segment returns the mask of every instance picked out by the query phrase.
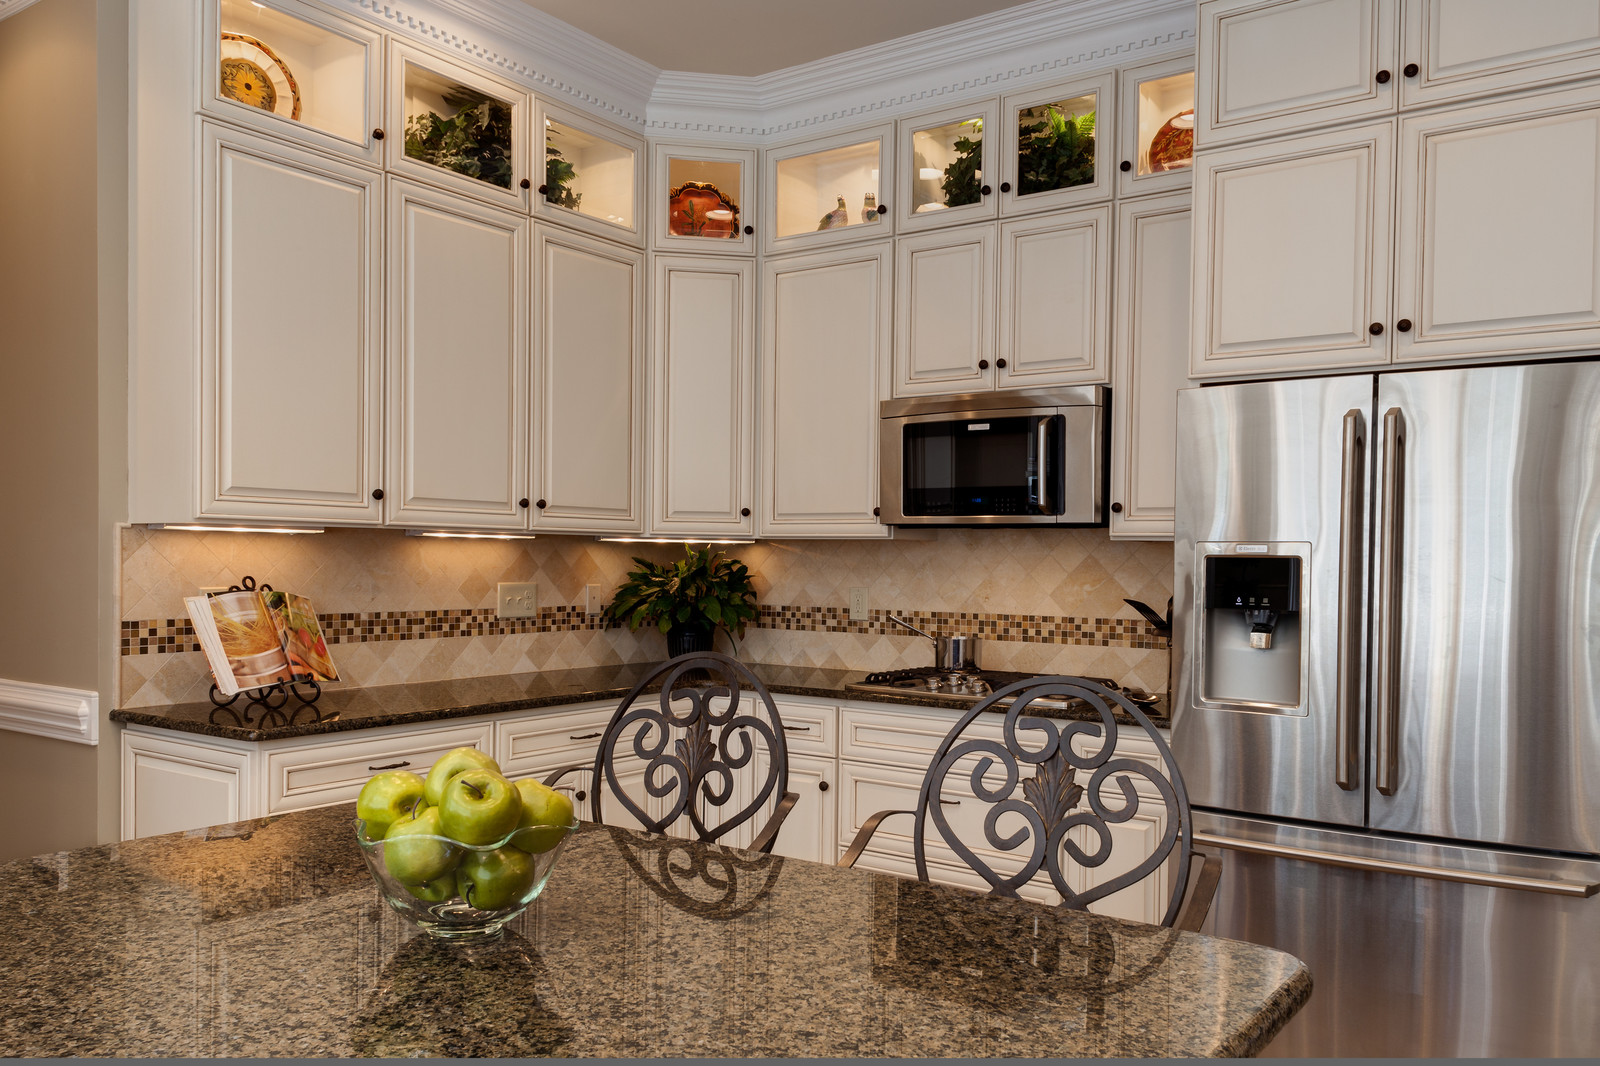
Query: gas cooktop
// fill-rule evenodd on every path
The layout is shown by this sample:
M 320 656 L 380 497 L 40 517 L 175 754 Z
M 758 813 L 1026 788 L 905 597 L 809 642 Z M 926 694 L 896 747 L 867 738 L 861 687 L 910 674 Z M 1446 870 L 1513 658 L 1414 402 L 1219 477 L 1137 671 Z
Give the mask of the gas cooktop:
M 994 691 L 1016 682 L 1047 675 L 1008 671 L 984 670 L 948 671 L 932 667 L 869 673 L 862 681 L 846 683 L 846 690 L 907 696 L 924 694 L 976 703 Z M 1157 698 L 1139 690 L 1124 688 L 1111 679 L 1087 676 L 1085 680 L 1093 681 L 1121 694 L 1146 708 L 1155 703 Z

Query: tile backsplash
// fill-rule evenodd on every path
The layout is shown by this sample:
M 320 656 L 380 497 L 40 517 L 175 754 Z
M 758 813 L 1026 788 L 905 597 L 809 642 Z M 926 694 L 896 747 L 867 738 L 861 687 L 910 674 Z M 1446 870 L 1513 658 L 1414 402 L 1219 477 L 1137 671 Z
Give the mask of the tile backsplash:
M 311 598 L 323 620 L 343 683 L 365 686 L 657 659 L 665 655 L 664 638 L 657 632 L 606 628 L 584 610 L 585 586 L 597 583 L 607 599 L 639 556 L 663 561 L 679 554 L 675 546 L 604 543 L 587 537 L 543 536 L 531 541 L 453 540 L 409 537 L 392 530 L 332 530 L 316 535 L 201 533 L 129 527 L 122 534 L 120 707 L 135 707 L 204 700 L 211 680 L 181 601 L 204 587 L 234 584 L 244 575 Z M 1103 530 L 939 530 L 924 539 L 884 541 L 772 541 L 729 549 L 750 565 L 762 614 L 739 643 L 738 655 L 753 661 L 818 665 L 861 671 L 925 665 L 932 660 L 929 643 L 888 622 L 892 612 L 929 631 L 983 635 L 982 664 L 989 668 L 1102 675 L 1158 691 L 1166 684 L 1166 645 L 1122 598 L 1130 596 L 1162 609 L 1172 589 L 1172 548 L 1161 543 L 1111 541 Z M 539 617 L 498 620 L 493 609 L 500 581 L 537 582 Z M 852 588 L 866 588 L 871 620 L 851 622 L 847 605 Z

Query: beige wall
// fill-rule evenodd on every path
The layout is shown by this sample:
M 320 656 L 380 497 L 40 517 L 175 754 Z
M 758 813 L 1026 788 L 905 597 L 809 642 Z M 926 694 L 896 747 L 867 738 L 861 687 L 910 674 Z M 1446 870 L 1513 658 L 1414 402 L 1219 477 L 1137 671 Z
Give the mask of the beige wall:
M 96 227 L 125 217 L 126 182 L 115 188 L 121 136 L 104 156 L 96 149 L 109 133 L 99 122 L 98 97 L 125 98 L 126 75 L 116 85 L 126 34 L 122 4 L 99 3 L 95 0 L 43 0 L 0 22 L 0 101 L 5 101 L 6 129 L 0 167 L 0 499 L 7 501 L 0 522 L 0 678 L 101 691 L 104 714 L 112 699 L 109 626 L 115 612 L 116 483 L 125 448 L 120 442 L 116 380 L 102 380 L 101 359 L 125 361 L 124 329 L 101 321 L 102 262 Z M 114 810 L 114 737 L 103 726 L 101 749 L 0 731 L 0 804 L 29 815 L 0 822 L 0 859 L 86 845 L 107 837 L 105 809 Z M 115 240 L 106 267 L 112 281 L 126 272 L 115 263 Z M 109 38 L 109 62 L 100 63 L 102 28 Z M 111 425 L 103 425 L 103 405 L 111 407 Z

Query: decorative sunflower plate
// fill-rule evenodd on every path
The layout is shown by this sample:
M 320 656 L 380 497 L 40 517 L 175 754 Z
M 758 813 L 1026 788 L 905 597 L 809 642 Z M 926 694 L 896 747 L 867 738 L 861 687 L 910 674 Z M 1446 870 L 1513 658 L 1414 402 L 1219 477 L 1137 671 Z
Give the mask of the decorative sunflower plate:
M 265 44 L 252 36 L 224 31 L 221 35 L 220 90 L 224 97 L 298 121 L 301 113 L 301 98 L 296 80 L 284 62 Z

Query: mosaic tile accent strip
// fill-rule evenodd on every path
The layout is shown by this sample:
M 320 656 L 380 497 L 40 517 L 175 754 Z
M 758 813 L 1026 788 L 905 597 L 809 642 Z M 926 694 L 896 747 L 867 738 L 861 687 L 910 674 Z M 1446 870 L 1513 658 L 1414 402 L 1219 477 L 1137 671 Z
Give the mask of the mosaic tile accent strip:
M 942 635 L 975 635 L 997 640 L 1162 650 L 1167 642 L 1144 620 L 908 610 L 873 610 L 871 621 L 850 621 L 846 607 L 761 605 L 754 629 L 898 636 L 912 636 L 887 618 L 892 613 L 920 628 Z M 535 618 L 498 618 L 493 608 L 325 614 L 318 617 L 329 644 L 600 630 L 607 628 L 600 616 L 587 614 L 580 606 L 543 607 Z M 189 618 L 122 621 L 120 651 L 123 656 L 202 651 Z

